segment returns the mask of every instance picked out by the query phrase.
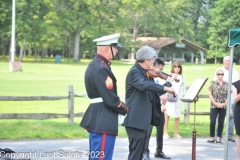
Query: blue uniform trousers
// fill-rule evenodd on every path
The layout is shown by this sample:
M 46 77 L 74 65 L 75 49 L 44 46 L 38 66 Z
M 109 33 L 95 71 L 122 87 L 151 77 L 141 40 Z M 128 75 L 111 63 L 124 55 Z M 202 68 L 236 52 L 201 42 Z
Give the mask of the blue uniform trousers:
M 116 136 L 112 134 L 102 133 L 90 132 L 89 130 L 89 148 L 90 146 L 89 155 L 89 160 L 112 160 L 113 153 L 116 137 Z

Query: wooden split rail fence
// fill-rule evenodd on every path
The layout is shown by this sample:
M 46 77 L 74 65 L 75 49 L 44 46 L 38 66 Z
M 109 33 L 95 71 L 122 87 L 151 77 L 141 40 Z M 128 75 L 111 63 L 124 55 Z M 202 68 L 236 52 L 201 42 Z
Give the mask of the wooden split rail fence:
M 184 102 L 184 112 L 181 114 L 184 114 L 184 123 L 188 125 L 189 124 L 190 116 L 191 115 L 195 115 L 193 114 L 198 115 L 210 115 L 210 112 L 199 112 L 193 113 L 195 112 L 190 112 L 190 104 L 194 105 L 194 103 L 192 103 Z M 198 95 L 198 99 L 201 98 L 209 98 L 209 96 L 207 95 Z M 197 106 L 199 105 L 196 101 L 196 106 Z
M 59 118 L 63 118 L 68 117 L 68 123 L 73 124 L 74 122 L 74 117 L 79 117 L 83 116 L 84 113 L 82 112 L 78 113 L 74 113 L 74 97 L 87 97 L 87 95 L 85 94 L 74 94 L 74 90 L 73 86 L 68 86 L 68 96 L 0 96 L 0 101 L 38 101 L 53 100 L 57 100 L 68 99 L 68 114 L 64 114 L 46 113 L 26 113 L 20 114 L 16 113 L 12 114 L 8 113 L 0 114 L 0 119 L 41 119 Z
M 84 94 L 74 94 L 74 89 L 72 85 L 68 86 L 68 96 L 0 96 L 0 101 L 36 101 L 57 100 L 68 99 L 68 113 L 66 114 L 45 113 L 24 113 L 20 114 L 16 113 L 8 113 L 0 114 L 0 119 L 37 119 L 44 120 L 42 119 L 61 118 L 68 118 L 68 123 L 73 124 L 74 122 L 74 117 L 81 117 L 85 114 L 82 112 L 78 113 L 74 113 L 74 97 L 87 97 L 87 94 L 83 93 Z M 190 115 L 194 115 L 194 112 L 190 112 L 190 103 L 185 103 L 185 108 L 183 113 L 181 114 L 184 114 L 184 122 L 189 125 L 189 119 Z M 195 115 L 209 115 L 209 112 L 196 112 Z M 208 98 L 208 95 L 199 95 L 198 99 L 199 98 Z

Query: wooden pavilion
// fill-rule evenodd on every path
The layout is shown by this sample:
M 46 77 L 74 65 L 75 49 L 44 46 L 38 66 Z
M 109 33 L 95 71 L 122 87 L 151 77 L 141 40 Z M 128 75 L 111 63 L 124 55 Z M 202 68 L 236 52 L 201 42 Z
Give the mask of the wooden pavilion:
M 206 52 L 208 50 L 186 39 L 182 38 L 179 39 L 179 41 L 183 44 L 178 44 L 176 40 L 177 39 L 165 37 L 160 38 L 154 37 L 139 37 L 135 40 L 141 42 L 142 45 L 148 45 L 154 48 L 157 52 L 158 54 L 161 50 L 164 54 L 164 55 L 163 59 L 166 61 L 178 61 L 185 62 L 185 60 L 184 56 L 186 51 L 189 51 L 191 54 L 191 63 L 194 63 L 194 55 L 199 54 L 200 54 L 200 63 L 203 64 L 204 64 L 204 52 Z M 176 54 L 179 54 L 180 51 L 181 55 L 176 57 Z

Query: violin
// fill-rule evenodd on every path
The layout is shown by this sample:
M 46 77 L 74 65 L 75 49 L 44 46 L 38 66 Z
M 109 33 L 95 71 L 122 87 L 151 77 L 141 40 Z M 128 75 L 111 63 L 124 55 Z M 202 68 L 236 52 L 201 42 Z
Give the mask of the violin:
M 167 80 L 168 77 L 172 77 L 172 76 L 168 74 L 161 71 L 159 72 L 157 72 L 153 69 L 148 69 L 147 72 L 146 71 L 148 77 L 155 78 L 159 77 L 160 78 L 164 80 Z M 177 82 L 181 81 L 179 79 L 175 79 L 175 82 L 179 83 Z
M 146 73 L 148 77 L 155 78 L 159 77 L 160 78 L 166 80 L 167 80 L 168 76 L 171 77 L 172 77 L 172 76 L 168 74 L 161 71 L 159 72 L 157 72 L 153 69 L 148 69 Z M 176 97 L 175 93 L 173 92 L 170 93 L 173 94 L 173 97 Z M 177 79 L 174 80 L 177 82 L 179 82 L 179 80 Z

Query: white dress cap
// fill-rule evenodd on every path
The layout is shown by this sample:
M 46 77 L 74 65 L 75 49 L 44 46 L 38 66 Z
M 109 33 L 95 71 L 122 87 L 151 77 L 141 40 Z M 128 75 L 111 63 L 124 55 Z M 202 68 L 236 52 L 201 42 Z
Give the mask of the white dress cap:
M 113 44 L 117 45 L 118 43 L 118 39 L 120 36 L 120 34 L 111 34 L 113 35 L 104 36 L 93 40 L 93 42 L 97 42 L 97 45 L 109 45 Z

